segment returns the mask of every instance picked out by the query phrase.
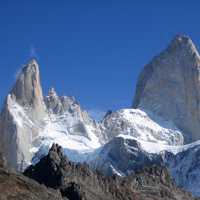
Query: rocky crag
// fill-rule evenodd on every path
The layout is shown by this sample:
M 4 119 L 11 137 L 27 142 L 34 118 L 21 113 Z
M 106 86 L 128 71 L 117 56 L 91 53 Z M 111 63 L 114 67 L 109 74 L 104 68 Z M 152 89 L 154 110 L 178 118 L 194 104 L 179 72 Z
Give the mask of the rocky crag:
M 0 157 L 0 200 L 62 200 L 62 197 L 60 192 L 46 187 L 46 186 L 42 185 L 31 179 L 26 177 L 23 175 L 14 171 L 8 170 L 5 165 L 5 160 L 1 155 Z
M 159 200 L 163 199 L 167 200 L 169 199 L 180 200 L 190 200 L 194 199 L 190 194 L 176 187 L 171 178 L 166 168 L 159 166 L 149 166 L 149 168 L 140 169 L 138 172 L 125 178 L 121 178 L 116 176 L 105 177 L 100 173 L 95 171 L 91 171 L 87 164 L 75 164 L 69 161 L 66 156 L 64 156 L 62 148 L 58 145 L 54 144 L 49 151 L 48 155 L 41 159 L 41 161 L 35 165 L 28 168 L 24 173 L 27 176 L 36 180 L 40 183 L 42 183 L 49 187 L 52 187 L 61 191 L 63 198 L 67 197 L 70 200 L 78 199 L 91 200 L 95 199 L 99 200 Z
M 133 108 L 138 108 L 151 111 L 161 116 L 166 119 L 173 121 L 184 134 L 186 143 L 200 139 L 200 103 L 200 56 L 195 46 L 189 37 L 182 35 L 177 35 L 172 41 L 166 50 L 165 50 L 153 59 L 150 63 L 145 66 L 140 75 L 137 83 L 136 92 L 133 104 Z

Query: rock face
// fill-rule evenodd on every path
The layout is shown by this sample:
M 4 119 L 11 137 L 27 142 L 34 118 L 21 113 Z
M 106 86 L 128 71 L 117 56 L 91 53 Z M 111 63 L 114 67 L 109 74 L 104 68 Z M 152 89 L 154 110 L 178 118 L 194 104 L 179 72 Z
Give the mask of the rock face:
M 58 96 L 54 88 L 50 88 L 48 96 L 47 96 L 43 99 L 45 99 L 45 103 L 50 116 L 51 120 L 52 121 L 57 118 L 57 122 L 61 121 L 60 122 L 61 125 L 63 121 L 64 130 L 63 131 L 69 132 L 70 135 L 76 135 L 83 136 L 87 138 L 90 138 L 90 136 L 87 125 L 88 126 L 93 127 L 93 129 L 97 126 L 95 121 L 91 119 L 87 112 L 81 109 L 81 107 L 77 100 L 74 97 L 70 96 Z M 96 136 L 97 132 L 95 132 Z
M 30 150 L 32 146 L 32 141 L 36 138 L 38 134 L 41 121 L 46 115 L 45 111 L 46 109 L 43 99 L 42 90 L 40 85 L 40 81 L 39 72 L 38 66 L 35 60 L 31 60 L 22 70 L 18 76 L 17 80 L 13 88 L 10 93 L 7 97 L 5 101 L 3 109 L 0 116 L 0 132 L 1 134 L 0 149 L 5 156 L 9 167 L 17 169 L 23 168 L 24 163 L 30 163 L 31 158 L 32 156 Z
M 100 171 L 106 175 L 110 176 L 114 174 L 121 176 L 127 176 L 145 167 L 150 167 L 154 165 L 160 166 L 164 166 L 164 163 L 162 157 L 158 154 L 152 154 L 147 152 L 143 150 L 140 144 L 140 143 L 135 140 L 131 139 L 127 139 L 120 137 L 116 137 L 104 146 L 98 154 L 98 155 L 95 159 L 91 161 L 90 165 L 91 167 Z
M 52 189 L 47 189 L 43 184 L 43 186 L 32 180 L 20 174 L 1 168 L 0 169 L 0 200 L 51 200 L 62 200 L 62 197 L 59 191 L 56 191 Z
M 7 169 L 6 164 L 5 158 L 0 153 L 0 200 L 51 200 L 62 200 L 62 196 L 61 196 L 60 192 L 52 189 L 48 189 L 43 185 L 38 184 L 37 182 L 28 178 L 23 175 L 12 170 L 12 171 Z
M 82 200 L 94 200 L 92 199 L 101 200 L 159 200 L 163 199 L 168 200 L 174 199 L 181 200 L 179 199 L 186 200 L 193 199 L 190 194 L 183 191 L 175 186 L 169 175 L 167 169 L 160 167 L 151 167 L 141 170 L 134 175 L 129 176 L 125 178 L 115 177 L 105 177 L 99 173 L 90 170 L 87 165 L 80 164 L 76 164 L 69 162 L 67 158 L 63 155 L 61 146 L 54 144 L 50 150 L 48 155 L 41 159 L 39 163 L 34 166 L 31 166 L 25 171 L 25 175 L 36 180 L 40 183 L 43 183 L 48 186 L 57 189 L 61 191 L 63 197 L 66 197 L 70 200 L 75 200 L 73 199 Z
M 200 139 L 200 65 L 200 56 L 191 39 L 182 35 L 177 35 L 172 41 L 168 48 L 159 55 L 154 58 L 150 63 L 145 66 L 139 77 L 136 89 L 135 99 L 134 97 L 133 107 L 151 111 L 161 116 L 166 119 L 171 120 L 183 131 L 186 142 L 193 141 Z
M 192 147 L 186 149 L 182 151 L 175 155 L 167 151 L 164 155 L 165 165 L 169 170 L 177 185 L 178 185 L 186 190 L 191 192 L 195 196 L 200 196 L 200 190 L 199 192 L 200 182 L 200 146 L 199 144 Z
M 49 112 L 55 114 L 63 114 L 67 111 L 72 113 L 75 112 L 75 109 L 81 111 L 80 106 L 79 104 L 74 97 L 58 96 L 54 88 L 50 88 L 48 96 L 45 97 L 45 103 Z
M 27 65 L 23 67 L 17 78 L 17 80 L 13 88 L 10 93 L 13 99 L 14 98 L 18 104 L 31 110 L 29 110 L 29 115 L 31 114 L 33 119 L 43 119 L 46 113 L 45 112 L 45 107 L 43 99 L 43 95 L 40 80 L 40 76 L 39 67 L 36 60 L 32 59 Z

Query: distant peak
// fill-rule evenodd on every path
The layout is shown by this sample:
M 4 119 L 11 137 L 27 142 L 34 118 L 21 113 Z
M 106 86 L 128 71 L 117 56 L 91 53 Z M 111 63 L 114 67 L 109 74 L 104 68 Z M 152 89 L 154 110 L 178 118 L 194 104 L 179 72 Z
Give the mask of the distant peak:
M 38 62 L 36 58 L 31 58 L 28 62 L 28 64 L 33 65 L 33 64 L 38 65 Z
M 22 69 L 22 73 L 21 71 L 22 75 L 24 73 L 28 73 L 26 72 L 30 73 L 34 73 L 39 74 L 39 66 L 37 61 L 34 57 L 33 59 L 31 59 L 27 62 L 28 63 L 24 65 Z
M 51 87 L 49 90 L 48 96 L 49 95 L 50 97 L 54 97 L 58 95 L 57 94 L 54 87 Z
M 173 41 L 182 42 L 187 42 L 191 41 L 191 38 L 188 36 L 184 34 L 179 34 L 175 35 L 175 37 L 173 39 Z
M 13 87 L 13 88 L 10 93 L 11 93 L 12 96 L 14 96 L 17 102 L 18 103 L 23 106 L 26 106 L 34 108 L 40 112 L 40 111 L 43 112 L 43 97 L 41 85 L 40 80 L 40 75 L 39 66 L 36 60 L 37 59 L 32 59 L 26 64 L 25 64 L 18 76 L 16 82 Z
M 183 48 L 187 50 L 187 49 L 191 51 L 192 52 L 196 52 L 198 54 L 197 50 L 192 40 L 189 36 L 182 34 L 177 34 L 172 40 L 169 46 L 169 49 L 181 49 Z

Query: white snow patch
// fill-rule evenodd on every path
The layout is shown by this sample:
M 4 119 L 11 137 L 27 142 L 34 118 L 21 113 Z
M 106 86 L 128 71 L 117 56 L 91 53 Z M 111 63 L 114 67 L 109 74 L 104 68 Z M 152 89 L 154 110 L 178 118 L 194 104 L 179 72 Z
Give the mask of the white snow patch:
M 183 145 L 165 145 L 161 143 L 157 142 L 150 142 L 144 141 L 129 135 L 125 135 L 121 134 L 116 137 L 120 137 L 126 139 L 135 140 L 140 143 L 141 146 L 143 150 L 149 153 L 156 154 L 158 154 L 164 151 L 166 151 L 170 152 L 174 154 L 178 154 L 180 152 L 185 151 L 190 148 L 200 145 L 200 140 L 197 141 L 189 144 Z
M 13 117 L 13 118 L 15 122 L 18 126 L 23 127 L 25 125 L 30 126 L 30 127 L 34 125 L 33 123 L 26 114 L 22 106 L 21 106 L 12 98 L 10 94 L 9 94 L 7 98 L 7 102 L 9 111 Z

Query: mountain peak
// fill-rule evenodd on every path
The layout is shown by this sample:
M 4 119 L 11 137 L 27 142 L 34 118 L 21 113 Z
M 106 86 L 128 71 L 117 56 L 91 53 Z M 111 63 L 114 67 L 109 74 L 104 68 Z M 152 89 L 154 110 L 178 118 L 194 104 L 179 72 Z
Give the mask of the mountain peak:
M 54 97 L 58 95 L 57 94 L 56 91 L 54 87 L 51 87 L 49 90 L 48 96 L 50 97 Z
M 172 40 L 172 42 L 177 43 L 188 43 L 189 42 L 190 43 L 192 41 L 190 37 L 186 35 L 182 34 L 179 34 L 175 35 L 175 36 Z
M 27 63 L 25 66 L 28 65 L 32 66 L 35 65 L 38 67 L 38 69 L 40 68 L 37 66 L 39 66 L 38 62 L 36 58 L 31 58 Z
M 198 55 L 198 52 L 191 38 L 188 36 L 181 34 L 177 34 L 172 40 L 168 47 L 168 51 L 173 52 L 174 50 L 182 52 L 182 51 L 179 50 L 184 50 L 186 52 L 187 50 L 187 53 L 196 54 Z
M 166 50 L 162 52 L 157 56 L 153 58 L 151 62 L 145 66 L 139 77 L 136 88 L 136 92 L 133 105 L 134 108 L 141 108 L 145 110 L 149 110 L 161 116 L 166 119 L 174 122 L 177 127 L 185 133 L 185 138 L 186 142 L 193 141 L 200 139 L 199 128 L 200 130 L 200 59 L 199 54 L 195 46 L 190 38 L 184 35 L 177 35 L 171 42 Z
M 21 78 L 19 77 L 27 74 L 31 74 L 37 76 L 40 74 L 39 65 L 36 59 L 34 58 L 33 58 L 29 60 L 22 68 L 19 74 L 18 78 Z
M 40 81 L 40 75 L 39 66 L 36 60 L 37 59 L 32 59 L 25 65 L 24 65 L 21 71 L 18 76 L 16 81 L 10 93 L 12 97 L 15 97 L 16 101 L 19 105 L 27 107 L 33 109 L 31 110 L 35 110 L 35 114 L 38 116 L 39 113 L 43 113 L 45 109 L 44 106 L 42 89 Z

